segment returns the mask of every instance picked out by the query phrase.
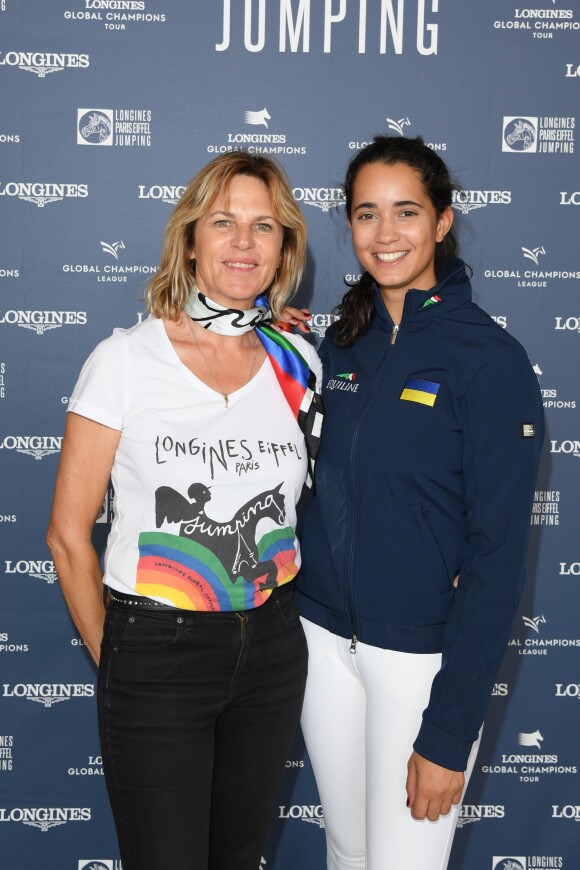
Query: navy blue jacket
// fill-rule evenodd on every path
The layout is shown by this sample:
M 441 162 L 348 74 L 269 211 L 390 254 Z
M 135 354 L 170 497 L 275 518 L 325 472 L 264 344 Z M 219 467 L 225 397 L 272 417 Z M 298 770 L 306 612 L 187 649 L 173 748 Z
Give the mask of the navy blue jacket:
M 337 634 L 379 647 L 414 653 L 443 653 L 441 669 L 436 677 L 414 749 L 425 758 L 450 769 L 465 770 L 471 746 L 477 736 L 508 639 L 524 580 L 526 549 L 534 488 L 543 437 L 543 408 L 538 384 L 523 347 L 471 301 L 471 288 L 462 260 L 452 260 L 435 289 L 408 291 L 396 342 L 392 343 L 393 323 L 377 291 L 370 331 L 349 348 L 336 347 L 331 326 L 319 351 L 324 365 L 323 392 L 325 423 L 316 471 L 316 492 L 302 527 L 303 566 L 297 579 L 296 598 L 303 617 Z M 452 586 L 456 574 L 461 575 L 457 590 Z

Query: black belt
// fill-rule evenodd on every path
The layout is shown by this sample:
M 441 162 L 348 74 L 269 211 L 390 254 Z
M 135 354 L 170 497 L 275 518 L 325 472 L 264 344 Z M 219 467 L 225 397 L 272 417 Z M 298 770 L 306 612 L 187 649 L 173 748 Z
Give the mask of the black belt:
M 214 611 L 199 611 L 184 609 L 161 603 L 146 597 L 134 597 L 105 586 L 104 591 L 106 596 L 107 592 L 110 601 L 120 606 L 147 610 L 168 611 L 176 613 L 192 613 L 207 612 L 214 613 Z M 293 581 L 282 586 L 273 588 L 271 596 L 267 599 L 273 601 L 280 593 L 284 592 L 289 593 L 293 586 Z
M 123 606 L 149 610 L 153 609 L 166 611 L 179 612 L 182 610 L 173 606 L 161 603 L 145 597 L 132 597 L 128 595 L 112 589 L 106 586 L 110 600 L 116 604 Z M 183 611 L 187 613 L 192 611 Z

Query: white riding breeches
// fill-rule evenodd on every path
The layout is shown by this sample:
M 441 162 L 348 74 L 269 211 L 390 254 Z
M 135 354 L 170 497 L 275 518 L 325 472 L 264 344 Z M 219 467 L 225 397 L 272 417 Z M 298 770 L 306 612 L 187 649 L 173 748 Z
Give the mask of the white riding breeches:
M 348 651 L 351 642 L 303 619 L 309 650 L 309 672 L 302 717 L 302 729 L 319 791 L 326 828 L 328 870 L 446 870 L 459 811 L 458 805 L 435 822 L 414 820 L 406 804 L 407 766 L 429 697 L 432 682 L 441 665 L 441 654 L 412 654 L 382 649 L 357 642 L 355 655 Z M 479 745 L 479 739 L 473 746 L 465 776 L 467 786 Z

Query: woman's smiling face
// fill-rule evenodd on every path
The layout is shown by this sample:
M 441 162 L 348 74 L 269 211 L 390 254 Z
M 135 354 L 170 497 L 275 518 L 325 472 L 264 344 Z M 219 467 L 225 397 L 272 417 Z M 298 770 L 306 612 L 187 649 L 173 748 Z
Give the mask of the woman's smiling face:
M 256 297 L 270 286 L 280 261 L 284 235 L 283 229 L 274 216 L 270 192 L 261 180 L 251 176 L 235 175 L 231 181 L 226 197 L 222 194 L 218 195 L 204 215 L 196 222 L 193 247 L 190 254 L 196 261 L 195 271 L 197 284 L 201 292 L 225 307 L 250 308 Z
M 363 268 L 371 274 L 382 292 L 413 289 L 430 290 L 436 283 L 434 260 L 436 243 L 442 241 L 453 221 L 452 209 L 448 208 L 438 215 L 423 185 L 420 174 L 405 163 L 390 164 L 372 163 L 361 167 L 353 183 L 352 209 L 349 218 L 354 250 Z

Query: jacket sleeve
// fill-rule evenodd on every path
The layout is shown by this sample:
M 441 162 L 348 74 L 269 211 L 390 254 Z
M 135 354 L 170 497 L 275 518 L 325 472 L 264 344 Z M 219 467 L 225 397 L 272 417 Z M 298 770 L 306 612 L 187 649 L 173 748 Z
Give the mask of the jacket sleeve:
M 525 578 L 525 564 L 533 494 L 544 434 L 542 401 L 538 383 L 523 349 L 515 348 L 488 363 L 475 377 L 467 389 L 462 405 L 465 506 L 468 528 L 464 544 L 459 583 L 444 635 L 441 669 L 433 681 L 430 698 L 414 748 L 422 756 L 449 769 L 465 770 L 473 741 L 477 739 L 500 663 L 505 651 Z

